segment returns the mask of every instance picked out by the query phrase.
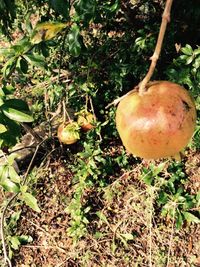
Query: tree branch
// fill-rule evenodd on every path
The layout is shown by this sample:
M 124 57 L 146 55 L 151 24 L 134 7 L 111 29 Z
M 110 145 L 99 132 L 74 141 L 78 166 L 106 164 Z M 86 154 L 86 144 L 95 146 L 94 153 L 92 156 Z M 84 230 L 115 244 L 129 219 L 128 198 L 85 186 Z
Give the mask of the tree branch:
M 146 86 L 147 84 L 150 80 L 154 72 L 157 62 L 158 58 L 159 58 L 162 47 L 164 37 L 166 30 L 168 22 L 169 24 L 170 19 L 171 5 L 172 7 L 173 0 L 166 0 L 166 3 L 164 11 L 162 16 L 162 20 L 158 37 L 157 42 L 153 56 L 149 59 L 151 60 L 151 64 L 148 71 L 146 75 L 139 85 L 139 93 L 142 95 L 146 90 Z
M 173 0 L 166 0 L 166 3 L 164 11 L 162 16 L 162 20 L 158 37 L 157 42 L 153 56 L 149 59 L 151 59 L 151 64 L 147 73 L 143 80 L 136 86 L 130 91 L 126 94 L 116 99 L 111 103 L 106 106 L 106 109 L 113 105 L 115 105 L 115 106 L 123 99 L 127 96 L 131 94 L 136 91 L 139 91 L 139 94 L 142 95 L 147 89 L 147 83 L 149 88 L 151 82 L 149 82 L 154 72 L 157 62 L 158 58 L 159 58 L 162 47 L 164 37 L 166 30 L 168 22 L 169 24 L 170 19 L 171 5 L 172 7 Z

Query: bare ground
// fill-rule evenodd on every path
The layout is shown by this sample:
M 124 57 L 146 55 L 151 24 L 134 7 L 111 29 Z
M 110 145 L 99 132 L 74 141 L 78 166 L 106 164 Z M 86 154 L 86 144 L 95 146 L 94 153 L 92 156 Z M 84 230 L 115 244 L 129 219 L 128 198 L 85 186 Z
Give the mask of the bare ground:
M 149 165 L 146 162 L 136 163 L 133 167 L 132 171 L 124 171 L 121 176 L 113 177 L 113 182 L 101 191 L 96 193 L 95 190 L 87 191 L 87 198 L 93 207 L 89 215 L 88 233 L 74 245 L 67 233 L 70 221 L 69 215 L 64 211 L 73 195 L 73 187 L 72 182 L 73 174 L 67 167 L 67 162 L 62 159 L 51 159 L 46 166 L 35 169 L 36 181 L 34 188 L 41 209 L 41 213 L 34 212 L 26 206 L 22 206 L 22 213 L 17 229 L 17 234 L 29 235 L 33 238 L 33 242 L 20 247 L 19 251 L 15 251 L 13 259 L 13 266 L 20 267 L 30 267 L 89 266 L 93 267 L 98 266 L 122 267 L 135 266 L 166 266 L 170 267 L 181 266 L 192 266 L 196 267 L 200 266 L 200 244 L 199 240 L 200 232 L 200 226 L 196 224 L 185 224 L 181 230 L 176 229 L 174 225 L 173 220 L 161 217 L 153 206 L 155 195 L 147 189 L 145 185 L 140 179 L 141 168 L 145 165 Z M 187 189 L 192 193 L 197 193 L 200 186 L 200 152 L 193 153 L 191 152 L 187 154 L 187 159 L 185 164 L 187 173 L 189 178 L 186 185 Z M 101 219 L 95 214 L 98 210 L 104 217 Z

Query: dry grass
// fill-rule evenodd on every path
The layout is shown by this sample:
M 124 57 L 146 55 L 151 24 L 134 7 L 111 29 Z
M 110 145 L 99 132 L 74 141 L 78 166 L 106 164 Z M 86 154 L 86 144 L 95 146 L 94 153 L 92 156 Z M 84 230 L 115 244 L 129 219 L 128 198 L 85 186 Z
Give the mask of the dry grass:
M 140 179 L 140 174 L 143 163 L 135 165 L 133 171 L 125 173 L 111 184 L 105 188 L 98 194 L 92 194 L 87 196 L 91 203 L 99 203 L 89 215 L 88 233 L 75 245 L 72 244 L 72 240 L 67 234 L 67 230 L 70 218 L 64 211 L 73 193 L 73 187 L 71 183 L 72 175 L 64 166 L 64 162 L 60 162 L 60 166 L 53 164 L 46 169 L 40 170 L 36 190 L 42 213 L 37 215 L 24 205 L 21 220 L 18 226 L 17 234 L 24 234 L 31 235 L 34 241 L 31 244 L 22 246 L 19 251 L 15 253 L 13 266 L 20 267 L 62 267 L 60 266 L 103 267 L 154 266 L 158 267 L 187 266 L 200 266 L 199 256 L 200 252 L 199 238 L 200 230 L 200 226 L 192 224 L 184 226 L 182 230 L 177 230 L 172 219 L 161 218 L 158 211 L 154 209 L 154 202 L 156 195 L 156 191 L 148 189 Z M 100 215 L 96 215 L 97 210 Z

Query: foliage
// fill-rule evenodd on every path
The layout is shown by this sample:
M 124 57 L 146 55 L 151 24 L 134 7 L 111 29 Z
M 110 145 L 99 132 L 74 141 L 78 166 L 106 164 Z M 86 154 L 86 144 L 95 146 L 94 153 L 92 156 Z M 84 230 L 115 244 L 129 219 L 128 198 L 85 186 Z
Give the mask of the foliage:
M 198 209 L 199 205 L 199 195 L 191 195 L 184 187 L 185 182 L 186 184 L 187 177 L 184 171 L 184 166 L 182 162 L 172 162 L 167 169 L 167 175 L 164 176 L 163 171 L 166 163 L 162 163 L 157 166 L 151 165 L 149 169 L 143 168 L 141 176 L 143 180 L 149 187 L 153 187 L 157 197 L 156 198 L 155 204 L 157 204 L 160 210 L 161 216 L 168 217 L 174 220 L 177 228 L 182 228 L 184 221 L 198 223 L 200 222 L 199 215 L 199 213 L 194 214 L 193 209 Z
M 15 251 L 19 249 L 20 245 L 24 245 L 29 243 L 33 241 L 32 237 L 27 235 L 15 235 L 15 232 L 17 228 L 17 224 L 20 219 L 21 215 L 21 211 L 16 211 L 12 213 L 8 221 L 7 222 L 5 229 L 6 229 L 7 238 L 9 251 L 9 257 L 12 258 Z
M 6 91 L 6 87 L 3 87 L 1 90 L 0 103 L 1 101 L 0 112 L 0 127 L 1 125 L 0 134 L 0 148 L 9 147 L 15 144 L 20 134 L 20 130 L 19 123 L 26 122 L 30 122 L 34 121 L 29 111 L 28 105 L 23 101 L 22 100 L 9 98 L 9 96 Z
M 35 197 L 31 191 L 31 193 L 27 192 L 30 191 L 30 186 L 28 187 L 24 182 L 21 177 L 15 169 L 16 165 L 15 159 L 17 156 L 16 154 L 12 154 L 5 157 L 7 161 L 2 165 L 0 165 L 0 185 L 6 194 L 7 193 L 14 194 L 14 197 L 18 196 L 21 201 L 21 205 L 24 203 L 32 209 L 37 212 L 41 211 L 38 205 Z M 6 224 L 4 226 L 4 234 L 6 234 L 6 240 L 8 247 L 8 254 L 10 259 L 12 258 L 14 250 L 19 250 L 20 245 L 26 244 L 33 241 L 32 237 L 27 235 L 17 235 L 16 232 L 17 227 L 17 223 L 20 219 L 21 214 L 21 210 L 19 208 L 17 211 L 13 212 L 8 220 L 6 220 Z
M 131 157 L 121 146 L 115 124 L 115 107 L 104 108 L 111 102 L 119 96 L 123 95 L 139 83 L 144 76 L 149 66 L 149 59 L 153 52 L 159 28 L 164 1 L 152 0 L 148 1 L 144 0 L 121 1 L 117 0 L 77 0 L 73 1 L 63 0 L 34 0 L 26 1 L 0 0 L 0 16 L 1 30 L 5 46 L 0 49 L 1 84 L 0 95 L 0 147 L 5 151 L 2 155 L 6 157 L 7 163 L 0 166 L 0 183 L 2 191 L 8 196 L 18 194 L 19 210 L 12 214 L 6 222 L 6 235 L 9 246 L 12 250 L 18 249 L 23 242 L 31 242 L 31 237 L 16 234 L 16 225 L 20 218 L 20 206 L 23 202 L 36 212 L 41 212 L 35 197 L 37 192 L 32 192 L 31 182 L 23 183 L 23 174 L 18 174 L 13 167 L 14 160 L 13 155 L 7 155 L 7 151 L 18 141 L 21 133 L 20 125 L 25 122 L 31 126 L 39 124 L 43 121 L 51 121 L 51 115 L 57 113 L 57 107 L 64 101 L 67 109 L 72 109 L 75 116 L 83 110 L 90 112 L 97 118 L 94 129 L 86 133 L 81 132 L 77 147 L 64 147 L 62 151 L 66 151 L 74 160 L 70 167 L 73 174 L 72 195 L 67 204 L 66 211 L 69 215 L 70 219 L 67 233 L 76 245 L 80 239 L 87 236 L 90 226 L 92 216 L 110 226 L 106 217 L 100 207 L 95 210 L 92 193 L 101 197 L 105 191 L 108 198 L 113 198 L 114 193 L 108 189 L 109 185 L 118 184 L 118 179 L 122 173 L 136 166 L 139 160 Z M 200 49 L 198 45 L 198 24 L 200 13 L 200 8 L 197 0 L 185 1 L 177 0 L 174 4 L 171 21 L 159 62 L 153 78 L 159 80 L 170 80 L 183 85 L 190 91 L 194 98 L 197 108 L 197 126 L 190 147 L 198 152 L 200 146 L 200 100 L 199 96 L 200 72 Z M 194 195 L 185 188 L 185 184 L 189 177 L 185 174 L 184 163 L 170 163 L 168 168 L 165 162 L 158 165 L 151 164 L 143 168 L 141 175 L 143 182 L 139 181 L 137 186 L 145 187 L 155 193 L 155 199 L 152 207 L 155 213 L 169 221 L 175 221 L 177 228 L 181 228 L 185 222 L 199 223 L 199 215 L 195 210 L 199 205 L 199 195 Z M 127 249 L 130 242 L 134 240 L 134 234 L 123 231 L 116 235 Z M 59 143 L 55 139 L 51 139 L 53 144 L 49 149 L 58 150 Z M 114 255 L 117 251 L 117 243 L 114 236 L 112 251 Z M 119 198 L 123 195 L 120 188 L 116 186 L 116 193 Z M 30 109 L 25 102 L 30 101 Z M 68 162 L 65 168 L 70 168 Z M 10 39 L 10 46 L 6 45 Z M 47 157 L 51 157 L 51 150 Z M 97 232 L 96 236 L 103 234 Z
M 71 216 L 70 226 L 68 229 L 68 234 L 73 238 L 74 244 L 82 237 L 87 233 L 87 226 L 89 222 L 87 214 L 92 210 L 92 204 L 86 203 L 89 202 L 89 195 L 93 190 L 97 189 L 97 193 L 109 183 L 108 178 L 112 173 L 115 173 L 116 169 L 122 166 L 127 168 L 130 166 L 127 162 L 126 155 L 119 155 L 115 158 L 106 157 L 103 152 L 100 146 L 100 141 L 98 140 L 103 124 L 99 128 L 97 127 L 87 134 L 85 142 L 83 144 L 83 150 L 76 155 L 76 161 L 72 168 L 74 175 L 73 181 L 74 185 L 74 192 L 73 197 L 70 202 L 65 211 Z M 93 141 L 97 138 L 96 142 Z
M 18 174 L 14 167 L 16 163 L 15 162 L 15 158 L 18 156 L 15 154 L 12 154 L 6 157 L 7 163 L 6 162 L 2 165 L 0 167 L 0 184 L 6 192 L 20 194 L 20 199 L 23 201 L 30 207 L 34 210 L 38 212 L 40 212 L 37 202 L 35 198 L 32 194 L 28 193 L 27 190 L 29 189 L 27 185 L 25 185 L 21 178 Z
M 1 0 L 0 3 L 0 31 L 1 31 L 6 34 L 9 35 L 9 29 L 13 28 L 12 27 L 12 21 L 13 23 L 15 16 L 16 18 L 16 12 L 15 1 L 13 0 Z

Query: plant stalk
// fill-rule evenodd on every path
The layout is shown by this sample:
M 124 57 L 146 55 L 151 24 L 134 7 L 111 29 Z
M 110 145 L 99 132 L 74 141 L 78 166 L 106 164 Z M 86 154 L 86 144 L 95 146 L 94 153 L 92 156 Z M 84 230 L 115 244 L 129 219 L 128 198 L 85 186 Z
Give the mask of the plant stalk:
M 173 1 L 174 0 L 166 0 L 166 3 L 164 11 L 162 16 L 162 20 L 158 37 L 157 42 L 153 56 L 150 58 L 151 62 L 149 69 L 146 75 L 139 85 L 139 94 L 142 95 L 146 90 L 146 86 L 147 84 L 150 80 L 154 72 L 157 62 L 159 58 L 162 47 L 164 36 L 166 31 L 167 25 L 170 21 L 170 16 L 171 8 Z
M 12 265 L 11 260 L 10 260 L 7 252 L 5 236 L 4 228 L 5 216 L 8 209 L 13 202 L 18 196 L 20 193 L 21 192 L 17 192 L 9 199 L 7 203 L 3 209 L 2 214 L 1 212 L 0 225 L 0 233 L 2 244 L 4 259 L 5 264 L 7 264 L 7 266 L 12 267 Z M 42 141 L 41 141 L 36 147 L 34 154 L 30 162 L 26 172 L 24 176 L 24 179 L 22 183 L 22 186 L 26 184 L 27 179 L 34 160 L 38 152 L 38 150 L 42 143 L 43 143 L 47 140 L 46 139 Z

